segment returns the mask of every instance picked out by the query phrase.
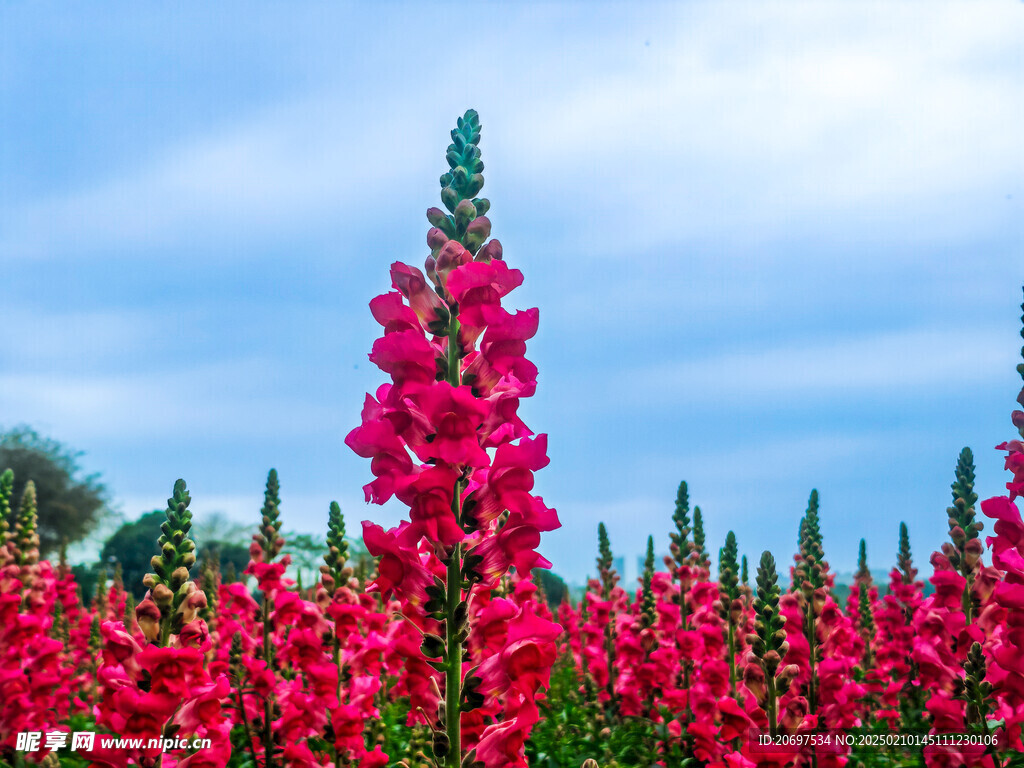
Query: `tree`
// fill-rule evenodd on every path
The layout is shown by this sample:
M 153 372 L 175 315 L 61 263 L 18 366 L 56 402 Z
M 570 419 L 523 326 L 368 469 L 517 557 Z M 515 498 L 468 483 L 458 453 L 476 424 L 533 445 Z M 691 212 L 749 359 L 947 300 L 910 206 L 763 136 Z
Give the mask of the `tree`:
M 250 560 L 249 546 L 235 542 L 219 541 L 209 541 L 198 546 L 198 561 L 203 562 L 215 557 L 219 566 L 221 574 L 230 573 L 228 566 L 230 565 L 234 572 L 239 577 L 247 567 Z
M 156 510 L 144 514 L 137 520 L 123 524 L 105 541 L 100 554 L 100 568 L 106 568 L 108 577 L 112 574 L 115 565 L 120 562 L 125 588 L 141 599 L 146 591 L 143 581 L 144 576 L 153 570 L 149 559 L 162 532 L 161 526 L 167 516 L 164 511 Z M 250 558 L 248 546 L 237 541 L 228 541 L 210 538 L 214 528 L 207 524 L 207 536 L 198 542 L 197 558 L 201 561 L 215 555 L 223 572 L 230 562 L 238 575 L 247 567 Z M 214 521 L 218 525 L 225 524 L 225 518 Z M 238 532 L 227 529 L 229 534 Z
M 44 557 L 58 551 L 64 538 L 72 544 L 85 538 L 110 511 L 108 507 L 108 490 L 96 474 L 82 476 L 78 460 L 84 453 L 71 450 L 57 441 L 41 436 L 29 427 L 21 426 L 0 434 L 0 472 L 9 467 L 14 473 L 14 499 L 20 499 L 27 482 L 33 480 L 37 495 L 37 529 L 40 539 L 40 556 Z
M 547 602 L 553 612 L 557 612 L 559 606 L 563 601 L 568 599 L 568 589 L 563 579 L 548 569 L 535 568 L 532 572 L 534 579 L 542 589 Z
M 230 518 L 222 511 L 203 512 L 194 522 L 190 534 L 202 550 L 203 545 L 225 544 L 240 545 L 247 551 L 253 532 L 252 528 L 247 524 L 238 522 Z
M 322 539 L 305 533 L 290 532 L 282 534 L 286 541 L 285 550 L 292 558 L 292 563 L 297 575 L 296 576 L 305 587 L 309 586 L 319 578 L 319 568 L 327 551 L 327 547 Z
M 101 565 L 112 569 L 116 563 L 120 563 L 125 589 L 141 600 L 147 589 L 143 584 L 143 577 L 153 570 L 150 561 L 157 542 L 161 534 L 161 526 L 166 518 L 165 511 L 155 510 L 144 514 L 136 521 L 124 524 L 106 541 L 100 553 Z
M 205 513 L 194 521 L 190 534 L 197 544 L 197 555 L 200 563 L 215 558 L 222 574 L 229 574 L 233 571 L 236 576 L 241 575 L 248 565 L 250 558 L 249 549 L 252 533 L 248 525 L 233 520 L 221 511 L 214 511 L 209 513 Z

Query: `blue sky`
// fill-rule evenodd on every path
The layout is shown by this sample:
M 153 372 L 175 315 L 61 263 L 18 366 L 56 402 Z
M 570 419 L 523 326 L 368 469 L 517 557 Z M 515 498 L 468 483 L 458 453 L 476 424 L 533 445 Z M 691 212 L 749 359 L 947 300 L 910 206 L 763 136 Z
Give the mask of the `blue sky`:
M 535 431 L 550 433 L 551 466 L 538 475 L 538 488 L 564 521 L 541 548 L 570 580 L 592 572 L 598 520 L 607 522 L 615 549 L 632 562 L 652 532 L 665 550 L 676 486 L 685 478 L 706 516 L 709 543 L 716 551 L 730 528 L 752 560 L 766 547 L 788 563 L 809 490 L 820 490 L 826 553 L 839 570 L 852 569 L 861 535 L 877 569 L 893 564 L 899 519 L 907 520 L 919 562 L 942 541 L 954 460 L 964 444 L 976 450 L 981 497 L 996 494 L 1006 480 L 994 445 L 1011 436 L 1024 256 L 1024 3 L 546 4 L 514 5 L 366 4 L 105 4 L 5 4 L 0 11 L 0 336 L 0 424 L 26 423 L 85 452 L 85 467 L 102 472 L 127 517 L 162 506 L 177 476 L 188 479 L 197 515 L 216 510 L 255 523 L 267 469 L 280 470 L 286 528 L 322 532 L 330 499 L 340 500 L 351 526 L 365 517 L 393 524 L 402 510 L 365 506 L 360 489 L 370 468 L 342 445 L 364 399 L 384 378 L 365 358 L 377 331 L 366 302 L 386 289 L 392 260 L 420 264 L 426 254 L 424 209 L 435 204 L 449 128 L 467 106 L 481 113 L 490 214 L 508 262 L 526 275 L 513 305 L 541 307 L 541 329 L 529 352 L 541 371 L 537 396 L 521 411 Z

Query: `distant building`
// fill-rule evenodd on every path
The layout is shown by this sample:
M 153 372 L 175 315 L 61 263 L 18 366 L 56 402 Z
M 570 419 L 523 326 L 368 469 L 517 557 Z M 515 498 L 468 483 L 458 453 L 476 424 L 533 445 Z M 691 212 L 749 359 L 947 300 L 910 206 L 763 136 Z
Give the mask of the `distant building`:
M 625 568 L 625 559 L 623 556 L 613 557 L 613 567 L 619 576 L 620 578 L 620 585 L 624 585 L 626 577 Z
M 629 584 L 631 590 L 642 577 L 644 571 L 646 555 L 636 556 L 636 570 L 634 574 L 631 574 L 631 579 Z M 655 552 L 654 567 L 655 572 L 661 570 L 665 570 L 664 560 L 669 555 L 666 553 L 659 553 Z M 625 581 L 622 583 L 625 585 Z

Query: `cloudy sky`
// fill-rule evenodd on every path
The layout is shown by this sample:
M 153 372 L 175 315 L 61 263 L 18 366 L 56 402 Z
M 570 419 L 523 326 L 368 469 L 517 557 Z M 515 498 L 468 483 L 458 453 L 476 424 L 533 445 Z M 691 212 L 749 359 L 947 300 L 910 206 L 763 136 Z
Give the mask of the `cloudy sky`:
M 176 477 L 188 479 L 197 514 L 217 510 L 255 523 L 267 469 L 280 470 L 286 528 L 322 532 L 329 500 L 339 499 L 349 519 L 396 523 L 401 509 L 367 507 L 361 497 L 370 467 L 342 445 L 364 399 L 384 378 L 365 358 L 377 331 L 366 302 L 389 287 L 388 266 L 394 260 L 423 263 L 426 207 L 435 205 L 449 129 L 468 106 L 481 113 L 490 214 L 508 262 L 526 275 L 513 305 L 541 307 L 541 329 L 529 352 L 541 371 L 538 395 L 522 409 L 533 429 L 550 434 L 551 465 L 538 476 L 539 489 L 564 522 L 541 549 L 573 581 L 593 571 L 597 522 L 607 522 L 615 550 L 634 560 L 651 532 L 665 551 L 676 487 L 685 478 L 706 516 L 709 542 L 716 551 L 730 528 L 753 559 L 766 547 L 788 562 L 810 488 L 821 491 L 826 554 L 839 570 L 852 569 L 861 535 L 877 569 L 893 564 L 899 519 L 907 521 L 921 563 L 943 538 L 953 465 L 962 445 L 976 449 L 981 496 L 997 494 L 1006 480 L 994 445 L 1011 436 L 1024 253 L 1024 3 L 996 3 L 440 4 L 147 4 L 3 4 L 0 23 L 0 426 L 26 423 L 85 452 L 85 468 L 102 472 L 126 517 L 163 505 Z

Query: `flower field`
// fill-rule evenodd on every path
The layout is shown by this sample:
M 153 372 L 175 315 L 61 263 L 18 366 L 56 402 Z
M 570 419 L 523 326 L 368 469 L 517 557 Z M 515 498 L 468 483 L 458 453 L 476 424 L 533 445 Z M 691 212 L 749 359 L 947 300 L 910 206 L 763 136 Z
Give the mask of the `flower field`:
M 560 525 L 556 511 L 534 492 L 534 473 L 547 467 L 547 434 L 536 433 L 517 416 L 520 400 L 534 395 L 538 371 L 525 355 L 540 320 L 537 309 L 511 310 L 504 303 L 525 277 L 507 262 L 487 216 L 478 115 L 470 109 L 452 130 L 439 207 L 427 210 L 429 255 L 421 268 L 396 261 L 389 269 L 393 290 L 369 301 L 381 331 L 369 355 L 384 377 L 344 442 L 369 464 L 368 503 L 402 502 L 408 514 L 394 530 L 364 520 L 360 534 L 373 566 L 350 561 L 345 518 L 337 504 L 329 504 L 320 577 L 312 586 L 291 581 L 280 480 L 271 470 L 244 573 L 235 577 L 212 559 L 197 560 L 187 484 L 175 482 L 138 605 L 118 577 L 84 596 L 65 561 L 40 560 L 33 485 L 15 499 L 11 471 L 0 479 L 0 762 L 108 766 L 497 768 L 831 766 L 1024 766 L 1024 524 L 1015 500 L 1024 493 L 1024 442 L 1005 441 L 1008 495 L 977 502 L 972 452 L 966 447 L 956 460 L 947 519 L 949 538 L 919 577 L 906 525 L 900 524 L 888 585 L 873 584 L 862 540 L 860 568 L 848 599 L 838 599 L 821 532 L 818 492 L 811 491 L 795 553 L 766 553 L 749 563 L 732 531 L 718 548 L 706 542 L 701 509 L 691 505 L 685 481 L 665 508 L 671 555 L 658 564 L 653 536 L 639 584 L 621 584 L 604 524 L 578 535 L 595 538 L 597 573 L 580 601 L 551 605 L 533 573 L 553 565 L 537 552 L 543 536 Z M 1024 439 L 1024 412 L 1016 410 L 1012 422 Z

